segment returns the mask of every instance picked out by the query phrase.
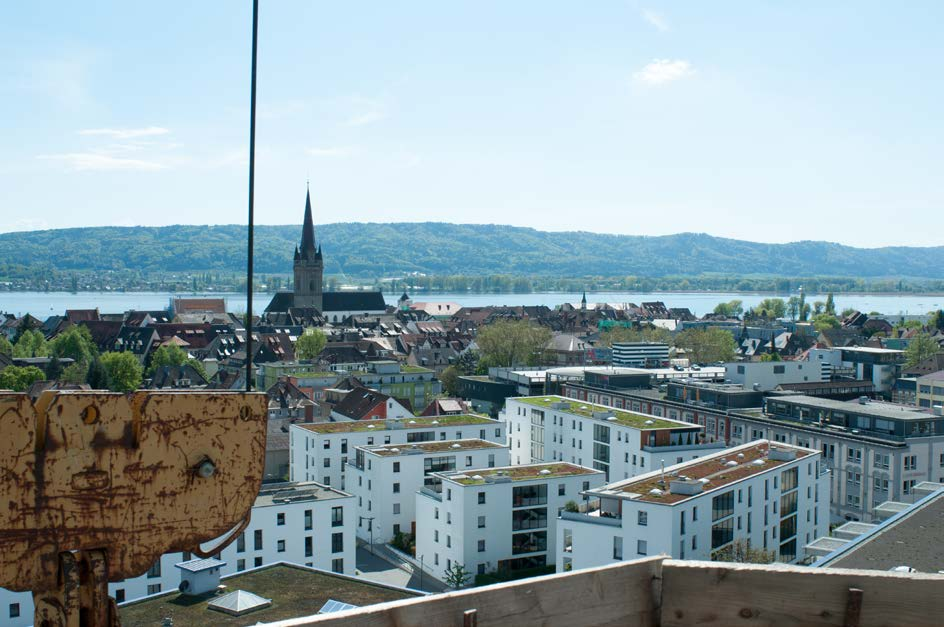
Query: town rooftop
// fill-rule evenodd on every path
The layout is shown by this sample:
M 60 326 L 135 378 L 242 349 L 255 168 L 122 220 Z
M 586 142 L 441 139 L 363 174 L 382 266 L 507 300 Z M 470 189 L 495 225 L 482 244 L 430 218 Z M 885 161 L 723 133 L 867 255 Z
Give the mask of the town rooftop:
M 602 471 L 563 462 L 551 462 L 534 464 L 509 466 L 496 468 L 472 469 L 435 474 L 446 480 L 466 486 L 473 485 L 482 485 L 488 483 L 487 479 L 504 477 L 508 478 L 513 482 L 527 481 L 593 474 L 603 474 Z
M 684 428 L 688 430 L 697 429 L 699 425 L 633 412 L 627 411 L 559 396 L 546 396 L 516 397 L 512 399 L 526 404 L 551 410 L 593 418 L 595 412 L 606 412 L 608 416 L 613 416 L 617 420 L 609 421 L 604 418 L 596 418 L 599 420 L 642 430 L 667 429 Z M 566 403 L 570 405 L 566 408 L 557 409 L 552 406 L 558 403 Z
M 261 507 L 286 503 L 286 499 L 294 502 L 337 499 L 342 498 L 351 498 L 348 494 L 315 482 L 281 483 L 263 484 L 254 504 L 254 507 Z
M 370 453 L 386 457 L 409 455 L 413 452 L 418 451 L 425 453 L 442 452 L 455 452 L 484 449 L 505 448 L 504 445 L 480 439 L 464 439 L 460 440 L 435 441 L 397 445 L 379 445 L 359 447 Z
M 496 420 L 484 416 L 472 414 L 461 414 L 430 417 L 413 417 L 400 419 L 382 420 L 366 420 L 335 422 L 295 423 L 294 426 L 317 433 L 338 433 L 351 432 L 382 431 L 397 428 L 407 429 L 446 426 L 457 426 L 483 424 L 498 424 Z

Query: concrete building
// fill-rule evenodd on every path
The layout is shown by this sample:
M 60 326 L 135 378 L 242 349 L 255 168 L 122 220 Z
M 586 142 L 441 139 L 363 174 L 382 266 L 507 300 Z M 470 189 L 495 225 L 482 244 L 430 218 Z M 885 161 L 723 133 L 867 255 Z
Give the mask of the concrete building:
M 370 543 L 388 543 L 399 533 L 415 534 L 415 493 L 422 488 L 435 488 L 439 482 L 436 472 L 464 471 L 468 469 L 502 467 L 510 464 L 508 446 L 481 439 L 467 439 L 423 442 L 396 446 L 356 446 L 353 460 L 349 460 L 346 471 L 349 490 L 356 497 L 358 510 L 357 533 L 359 538 Z
M 507 423 L 512 462 L 518 464 L 560 461 L 602 470 L 607 481 L 627 478 L 648 472 L 662 464 L 669 465 L 696 458 L 725 448 L 724 442 L 707 442 L 700 426 L 638 413 L 576 401 L 559 396 L 509 398 L 501 418 Z
M 566 463 L 549 463 L 437 473 L 440 486 L 424 488 L 416 494 L 416 555 L 434 576 L 443 578 L 443 571 L 461 563 L 469 572 L 480 574 L 540 567 L 556 564 L 555 539 L 559 513 L 568 502 L 579 500 L 579 492 L 600 486 L 604 483 L 603 472 Z
M 317 481 L 344 489 L 345 484 L 345 467 L 349 458 L 354 455 L 354 449 L 359 446 L 390 445 L 475 438 L 506 444 L 506 428 L 503 422 L 476 415 L 451 415 L 435 417 L 418 417 L 399 420 L 375 420 L 294 424 L 290 428 L 290 479 L 294 481 Z
M 780 385 L 789 384 L 827 381 L 830 377 L 830 370 L 818 361 L 797 361 L 763 362 L 742 362 L 725 364 L 725 382 L 740 385 L 745 389 L 766 392 L 776 389 Z
M 831 377 L 844 376 L 849 378 L 871 382 L 875 386 L 875 390 L 882 394 L 891 394 L 905 360 L 905 356 L 903 350 L 867 347 L 845 347 L 847 348 L 811 349 L 809 355 L 810 362 L 822 364 L 824 373 L 828 373 Z
M 356 502 L 353 496 L 317 483 L 270 484 L 263 487 L 252 509 L 250 523 L 237 539 L 219 553 L 219 575 L 225 576 L 280 562 L 290 562 L 323 570 L 349 575 L 355 574 L 356 522 Z M 109 593 L 119 603 L 177 589 L 181 579 L 181 571 L 175 566 L 192 558 L 191 554 L 176 552 L 163 555 L 144 575 L 109 584 Z M 31 592 L 14 593 L 0 588 L 0 615 L 9 619 L 1 622 L 12 627 L 25 627 L 33 624 L 33 605 Z
M 761 440 L 680 464 L 584 492 L 590 502 L 586 512 L 563 512 L 558 523 L 558 571 L 587 568 L 659 554 L 678 559 L 711 560 L 725 559 L 727 553 L 746 546 L 767 552 L 779 562 L 794 563 L 803 560 L 803 546 L 828 532 L 829 472 L 820 462 L 820 452 Z
M 922 408 L 934 409 L 936 411 L 940 411 L 940 407 L 944 407 L 944 371 L 939 371 L 916 378 L 916 385 L 915 404 Z
M 612 346 L 612 362 L 614 366 L 641 367 L 664 367 L 669 365 L 669 346 L 663 343 L 655 342 L 614 342 Z
M 832 516 L 835 523 L 847 520 L 872 521 L 875 507 L 888 500 L 904 501 L 916 482 L 944 480 L 944 418 L 918 407 L 867 400 L 841 401 L 799 395 L 767 398 L 766 409 L 730 411 L 730 444 L 736 444 L 765 439 L 822 451 L 825 466 L 832 470 L 831 481 Z

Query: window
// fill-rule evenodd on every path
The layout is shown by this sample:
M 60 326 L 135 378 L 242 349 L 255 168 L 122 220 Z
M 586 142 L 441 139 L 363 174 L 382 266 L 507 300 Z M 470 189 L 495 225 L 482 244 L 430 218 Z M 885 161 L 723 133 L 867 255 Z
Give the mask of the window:
M 686 533 L 686 517 L 684 511 L 680 511 L 680 534 L 683 535 Z
M 393 506 L 393 514 L 396 515 L 400 514 L 400 503 L 394 503 Z
M 125 589 L 120 588 L 115 590 L 115 598 L 117 603 L 121 603 L 125 601 L 126 597 Z
M 343 558 L 333 558 L 332 561 L 332 572 L 343 574 L 344 570 L 344 562 Z
M 914 480 L 907 480 L 903 482 L 903 494 L 910 494 L 912 489 L 917 482 Z
M 847 461 L 853 463 L 861 463 L 862 459 L 862 450 L 857 448 L 847 448 Z
M 391 442 L 391 437 L 390 435 L 386 435 L 384 438 L 384 444 L 390 444 Z
M 613 559 L 618 560 L 623 560 L 623 538 L 620 536 L 613 536 Z
M 245 551 L 245 534 L 243 531 L 237 538 L 237 542 L 236 553 L 240 553 Z
M 312 514 L 312 510 L 304 510 L 304 530 L 311 530 L 313 527 Z
M 647 541 L 643 540 L 637 540 L 637 555 L 647 555 Z
M 434 530 L 434 542 L 438 543 L 439 541 L 439 530 Z
M 263 537 L 262 530 L 254 530 L 254 550 L 263 550 Z
M 338 553 L 343 551 L 343 533 L 332 533 L 332 553 Z
M 161 575 L 161 563 L 159 558 L 147 571 L 147 578 L 159 578 Z
M 485 552 L 486 548 L 486 544 L 484 539 L 480 539 L 477 543 L 477 549 L 479 553 Z
M 439 519 L 439 511 L 438 507 L 436 508 L 434 508 L 434 519 Z
M 566 484 L 559 484 L 558 487 L 558 495 L 561 496 L 565 496 L 566 494 Z
M 370 436 L 369 436 L 367 440 L 368 447 L 369 446 L 374 444 L 374 437 Z
M 161 592 L 161 583 L 151 584 L 147 585 L 147 594 L 150 595 L 157 594 Z
M 917 469 L 917 455 L 909 455 L 903 457 L 904 461 L 904 471 L 913 471 Z
M 447 501 L 451 501 L 452 499 L 452 492 L 451 488 L 447 488 Z
M 638 511 L 637 514 L 637 524 L 640 526 L 648 526 L 648 513 L 645 511 Z
M 327 457 L 323 459 L 323 467 L 326 468 L 330 468 L 331 464 L 330 465 L 331 459 Z
M 395 482 L 394 484 L 393 482 L 393 493 L 399 493 L 400 491 L 400 484 L 399 482 Z
M 285 552 L 285 540 L 278 540 L 277 543 L 277 552 Z
M 330 448 L 330 440 L 326 439 L 324 440 L 323 441 L 323 449 L 325 450 L 329 450 Z
M 448 535 L 447 533 L 446 540 L 446 544 L 447 548 L 451 548 L 451 535 Z
M 486 517 L 484 516 L 478 516 L 478 528 L 485 528 L 486 526 Z
M 9 606 L 9 618 L 16 618 L 20 616 L 20 607 L 19 603 L 11 603 Z M 122 589 L 122 596 L 124 592 Z
M 716 549 L 725 545 L 733 541 L 734 523 L 733 518 L 728 518 L 717 523 L 712 526 L 712 543 L 711 548 Z
M 277 526 L 284 526 L 285 524 L 285 514 L 283 513 L 278 513 L 277 516 Z
M 261 567 L 263 563 L 262 557 L 255 557 L 254 560 L 254 567 Z
M 472 456 L 466 456 L 465 460 L 465 466 L 467 467 L 471 467 L 473 462 L 472 461 Z
M 348 443 L 347 439 L 342 439 L 341 442 L 341 453 L 343 454 L 347 454 L 348 452 Z
M 332 527 L 343 526 L 343 507 L 333 507 L 331 521 L 332 519 Z
M 395 473 L 399 473 L 400 471 L 400 462 L 394 462 L 393 465 L 393 472 Z
M 483 491 L 479 492 L 478 493 L 478 504 L 485 504 L 486 502 L 486 493 Z
M 311 536 L 309 536 L 304 538 L 304 545 L 305 557 L 311 557 L 313 554 L 313 540 Z
M 692 520 L 693 522 L 698 520 L 698 507 L 694 506 L 692 510 Z
M 712 498 L 712 521 L 714 522 L 733 514 L 734 502 L 734 491 L 732 490 Z

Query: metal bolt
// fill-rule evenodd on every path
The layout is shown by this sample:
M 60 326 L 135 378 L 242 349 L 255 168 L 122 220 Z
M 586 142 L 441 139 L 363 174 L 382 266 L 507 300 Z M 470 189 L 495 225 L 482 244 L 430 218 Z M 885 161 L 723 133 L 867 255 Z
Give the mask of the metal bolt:
M 199 477 L 206 479 L 212 477 L 215 473 L 216 468 L 211 460 L 207 459 L 202 462 L 197 466 L 196 473 Z

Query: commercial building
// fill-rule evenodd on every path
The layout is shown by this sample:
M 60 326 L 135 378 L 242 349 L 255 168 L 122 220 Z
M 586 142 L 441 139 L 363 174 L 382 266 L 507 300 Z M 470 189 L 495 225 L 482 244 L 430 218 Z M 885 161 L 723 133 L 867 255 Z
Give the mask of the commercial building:
M 666 555 L 676 559 L 725 560 L 735 551 L 751 550 L 764 551 L 779 562 L 793 563 L 803 559 L 802 546 L 828 533 L 829 472 L 820 462 L 820 452 L 761 440 L 704 457 L 584 492 L 590 500 L 585 512 L 564 511 L 558 524 L 558 572 L 591 567 L 652 555 Z
M 663 343 L 655 342 L 614 342 L 612 346 L 612 362 L 614 366 L 644 367 L 664 367 L 669 365 L 669 346 Z
M 556 559 L 555 536 L 559 513 L 569 501 L 577 501 L 581 490 L 588 490 L 604 484 L 603 473 L 589 468 L 559 462 L 436 473 L 441 484 L 423 488 L 416 495 L 416 555 L 434 576 L 442 578 L 445 570 L 459 563 L 472 573 L 484 574 L 499 571 L 509 571 L 553 565 Z
M 874 385 L 876 391 L 882 394 L 891 394 L 906 358 L 902 350 L 867 347 L 847 347 L 843 348 L 820 349 L 816 348 L 810 350 L 809 362 L 822 364 L 823 370 L 831 379 L 840 376 L 870 382 Z
M 507 422 L 513 464 L 522 464 L 557 461 L 592 467 L 604 472 L 607 481 L 626 478 L 645 473 L 662 464 L 669 465 L 696 458 L 725 448 L 724 442 L 707 442 L 702 428 L 696 425 L 574 400 L 559 396 L 508 398 L 502 418 Z
M 788 384 L 828 381 L 830 377 L 830 370 L 824 367 L 826 363 L 818 361 L 797 361 L 759 362 L 742 362 L 725 364 L 725 382 L 739 385 L 748 390 L 766 392 L 776 389 L 781 385 Z
M 390 445 L 475 438 L 506 444 L 505 423 L 482 416 L 474 415 L 450 415 L 435 417 L 418 417 L 399 420 L 374 420 L 293 424 L 290 428 L 290 479 L 297 481 L 317 481 L 344 489 L 345 466 L 357 446 Z
M 349 490 L 357 499 L 358 512 L 357 533 L 359 538 L 370 543 L 387 543 L 399 533 L 415 533 L 415 493 L 425 487 L 432 488 L 440 481 L 434 473 L 510 465 L 508 446 L 481 439 L 458 440 L 432 441 L 393 446 L 356 446 L 354 458 L 349 460 L 346 471 Z
M 944 405 L 944 370 L 918 377 L 916 383 L 916 391 L 915 404 L 922 408 L 934 409 L 938 412 Z
M 225 576 L 281 562 L 289 562 L 331 572 L 349 575 L 355 574 L 355 547 L 356 502 L 353 496 L 317 483 L 265 484 L 254 503 L 249 524 L 236 540 L 218 554 L 220 575 Z M 108 583 L 109 593 L 119 603 L 177 589 L 182 577 L 176 565 L 191 559 L 191 553 L 166 553 L 143 575 L 123 581 Z M 0 587 L 0 615 L 8 619 L 1 622 L 12 627 L 25 627 L 33 624 L 33 600 L 30 592 L 13 593 Z

